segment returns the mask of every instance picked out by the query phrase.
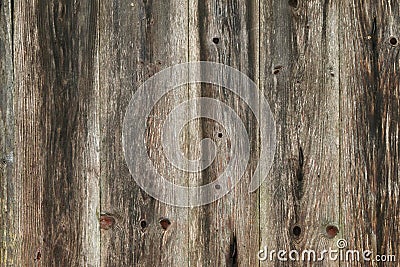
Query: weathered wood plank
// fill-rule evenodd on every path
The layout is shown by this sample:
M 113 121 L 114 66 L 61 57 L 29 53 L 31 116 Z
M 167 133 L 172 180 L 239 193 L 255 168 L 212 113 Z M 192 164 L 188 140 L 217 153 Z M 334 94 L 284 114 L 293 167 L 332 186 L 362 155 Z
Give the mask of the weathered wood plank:
M 15 180 L 13 179 L 14 145 L 14 121 L 13 98 L 13 69 L 12 28 L 12 1 L 2 1 L 0 4 L 0 161 L 0 227 L 1 231 L 0 238 L 0 266 L 15 266 L 15 258 L 14 252 L 17 245 L 16 231 L 17 223 L 17 218 L 16 214 L 17 204 L 15 193 L 16 187 Z
M 249 194 L 248 190 L 252 174 L 258 161 L 257 121 L 246 103 L 227 89 L 215 86 L 203 84 L 201 88 L 201 96 L 215 99 L 230 106 L 243 122 L 249 134 L 251 146 L 250 164 L 239 184 L 228 194 L 211 204 L 190 210 L 190 224 L 190 254 L 195 266 L 254 266 L 258 265 L 256 254 L 259 244 L 258 203 L 258 193 Z M 213 1 L 199 1 L 195 7 L 190 9 L 190 17 L 196 18 L 189 27 L 198 34 L 198 42 L 191 46 L 191 53 L 195 53 L 192 59 L 222 63 L 235 68 L 257 81 L 258 61 L 256 49 L 258 42 L 258 36 L 253 29 L 258 27 L 258 1 Z M 245 140 L 231 140 L 232 136 L 227 134 L 233 124 L 224 125 L 212 120 L 202 120 L 202 138 L 212 138 L 217 148 L 216 157 L 211 166 L 202 173 L 200 184 L 207 184 L 217 179 L 231 163 L 232 153 L 230 144 L 235 141 L 241 144 Z M 208 107 L 204 106 L 200 108 L 212 109 L 214 113 L 224 113 L 219 106 Z M 242 93 L 250 95 L 251 91 Z
M 341 111 L 341 214 L 341 223 L 344 227 L 343 237 L 348 240 L 350 248 L 361 250 L 373 250 L 372 258 L 378 254 L 400 256 L 399 226 L 400 222 L 399 181 L 399 132 L 400 82 L 399 77 L 400 67 L 399 38 L 400 28 L 400 4 L 396 1 L 350 1 L 340 6 L 342 20 L 340 22 L 341 35 L 340 44 L 341 58 L 340 63 Z M 394 262 L 383 263 L 375 262 L 365 262 L 365 266 L 399 266 Z M 358 266 L 357 262 L 347 266 Z
M 101 114 L 101 160 L 102 164 L 101 173 L 102 180 L 101 185 L 102 212 L 110 214 L 116 221 L 115 227 L 102 231 L 102 266 L 188 266 L 188 230 L 187 209 L 177 208 L 159 202 L 140 189 L 129 172 L 124 157 L 121 138 L 123 120 L 128 103 L 136 89 L 147 79 L 162 69 L 188 60 L 188 1 L 167 0 L 169 1 L 119 1 L 111 3 L 101 2 L 100 43 Z M 165 158 L 160 144 L 163 123 L 166 117 L 176 105 L 188 98 L 188 87 L 182 87 L 164 97 L 156 104 L 148 121 L 147 142 L 154 166 L 172 182 L 187 185 L 188 176 L 181 172 L 172 168 Z M 165 230 L 159 222 L 163 218 L 167 218 L 170 224 Z M 188 142 L 182 142 L 184 151 Z M 175 136 L 179 137 L 179 129 L 176 129 Z M 131 171 L 140 170 L 139 165 Z M 138 106 L 133 108 L 140 111 L 141 107 Z M 149 90 L 149 96 L 153 93 Z
M 288 262 L 279 261 L 276 254 L 272 262 L 268 259 L 262 262 L 261 266 L 304 266 L 308 264 L 315 266 L 338 266 L 338 262 L 325 261 L 308 263 L 301 260 L 301 252 L 306 249 L 312 249 L 318 252 L 335 246 L 334 240 L 329 240 L 326 230 L 326 226 L 338 227 L 339 219 L 339 103 L 338 69 L 339 65 L 338 30 L 336 23 L 339 19 L 337 1 L 260 1 L 260 24 L 259 33 L 261 37 L 260 50 L 260 71 L 261 87 L 271 106 L 276 120 L 277 142 L 277 150 L 273 167 L 261 190 L 260 209 L 261 249 L 267 248 L 268 253 L 272 250 L 297 250 L 300 254 L 300 261 L 291 261 L 287 253 Z
M 99 196 L 98 117 L 97 111 L 98 92 L 96 79 L 97 33 L 97 23 L 98 9 L 96 1 L 71 2 L 67 1 L 19 1 L 15 3 L 14 37 L 15 87 L 15 96 L 14 100 L 16 129 L 15 152 L 15 179 L 20 186 L 16 199 L 19 204 L 18 238 L 20 246 L 15 255 L 18 259 L 16 266 L 32 266 L 36 264 L 43 266 L 99 266 L 99 231 L 96 212 L 99 206 Z

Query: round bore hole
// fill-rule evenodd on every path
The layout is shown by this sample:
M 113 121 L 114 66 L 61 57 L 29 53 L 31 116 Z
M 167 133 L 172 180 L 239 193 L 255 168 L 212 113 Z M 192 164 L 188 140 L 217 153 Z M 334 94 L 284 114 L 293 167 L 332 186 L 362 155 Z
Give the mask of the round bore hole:
M 282 65 L 278 65 L 276 66 L 275 66 L 273 70 L 273 74 L 275 75 L 279 74 L 280 70 L 284 69 L 283 68 L 283 66 Z
M 212 40 L 214 44 L 218 44 L 220 40 L 218 37 L 214 37 Z
M 216 184 L 215 187 L 215 189 L 220 190 L 221 188 L 222 187 L 218 184 Z
M 222 133 L 218 133 L 217 137 L 218 135 L 218 138 L 222 138 L 223 136 L 223 134 Z
M 161 226 L 165 231 L 171 224 L 171 221 L 167 218 L 162 218 L 162 220 L 161 218 L 159 222 Z
M 296 8 L 298 5 L 298 1 L 296 0 L 289 0 L 289 4 L 292 8 Z
M 292 230 L 293 235 L 298 237 L 299 236 L 301 235 L 301 231 L 302 231 L 300 227 L 298 226 L 294 226 Z
M 338 234 L 339 230 L 336 226 L 332 225 L 328 225 L 326 228 L 326 232 L 328 237 L 331 238 L 333 238 Z
M 142 220 L 140 223 L 141 228 L 143 229 L 147 227 L 147 223 L 146 220 Z
M 389 40 L 390 44 L 394 46 L 396 46 L 398 43 L 398 41 L 396 37 L 391 37 Z

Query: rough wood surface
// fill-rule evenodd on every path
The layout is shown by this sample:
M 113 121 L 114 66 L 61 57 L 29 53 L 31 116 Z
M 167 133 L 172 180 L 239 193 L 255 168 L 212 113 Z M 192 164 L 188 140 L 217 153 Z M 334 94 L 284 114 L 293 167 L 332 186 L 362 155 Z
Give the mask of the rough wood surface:
M 348 5 L 340 4 L 342 19 L 340 25 L 341 39 L 340 44 L 341 58 L 340 62 L 341 114 L 341 162 L 341 224 L 343 228 L 343 237 L 349 241 L 349 247 L 373 251 L 373 256 L 379 255 L 400 255 L 399 236 L 400 203 L 399 196 L 399 139 L 400 119 L 399 115 L 400 107 L 400 55 L 399 51 L 400 31 L 400 4 L 396 1 L 349 1 Z M 385 263 L 379 262 L 372 262 L 369 266 L 398 266 L 398 262 Z
M 377 254 L 400 256 L 399 236 L 400 214 L 399 196 L 400 44 L 400 5 L 395 1 L 281 0 L 210 0 L 200 1 L 164 0 L 78 1 L 56 0 L 20 1 L 0 0 L 0 266 L 384 266 L 380 262 L 306 261 L 278 261 L 276 251 L 281 250 L 336 249 L 339 238 L 346 239 L 349 249 L 370 250 Z M 249 194 L 248 186 L 257 163 L 263 138 L 259 133 L 257 119 L 243 100 L 229 90 L 208 84 L 192 84 L 177 88 L 159 101 L 147 120 L 146 141 L 154 166 L 172 182 L 191 187 L 214 181 L 228 165 L 231 141 L 227 132 L 233 125 L 222 125 L 210 119 L 194 120 L 170 134 L 180 141 L 182 152 L 191 159 L 197 159 L 203 152 L 199 144 L 203 138 L 211 138 L 217 146 L 217 157 L 210 167 L 200 173 L 186 173 L 172 166 L 161 150 L 162 126 L 167 116 L 179 103 L 201 96 L 220 100 L 232 108 L 244 122 L 251 144 L 250 163 L 242 180 L 230 193 L 215 202 L 201 207 L 179 208 L 161 203 L 144 192 L 135 182 L 125 162 L 122 143 L 123 119 L 130 99 L 141 84 L 157 72 L 178 63 L 201 60 L 222 63 L 240 70 L 254 81 L 267 99 L 275 118 L 277 146 L 273 166 L 266 180 L 259 190 Z M 274 261 L 258 261 L 258 251 L 265 248 L 275 251 Z M 191 106 L 180 117 L 189 119 L 201 107 Z M 210 108 L 214 114 L 221 112 L 218 106 Z M 384 265 L 397 267 L 396 261 Z
M 17 199 L 16 198 L 16 184 L 13 178 L 14 154 L 14 133 L 13 88 L 13 77 L 12 24 L 12 1 L 3 1 L 0 5 L 0 210 L 0 227 L 1 231 L 0 238 L 0 266 L 12 266 L 15 262 L 15 256 L 14 252 L 17 246 L 16 229 L 18 224 L 16 218 Z
M 95 1 L 72 2 L 68 1 L 19 1 L 14 3 L 14 65 L 15 85 L 14 89 L 15 135 L 15 179 L 18 186 L 15 198 L 18 204 L 18 224 L 16 233 L 19 244 L 14 256 L 16 260 L 15 266 L 83 266 L 98 266 L 100 261 L 99 252 L 100 239 L 97 216 L 99 209 L 99 144 L 97 68 L 97 27 L 98 7 Z
M 101 114 L 100 126 L 101 132 L 101 212 L 111 214 L 117 221 L 112 229 L 102 231 L 101 261 L 103 266 L 184 266 L 189 264 L 188 253 L 188 210 L 169 206 L 158 201 L 149 196 L 137 186 L 126 165 L 121 141 L 123 120 L 128 103 L 138 86 L 157 72 L 169 66 L 188 61 L 188 5 L 185 1 L 170 0 L 166 1 L 118 1 L 111 4 L 107 2 L 101 2 L 100 41 L 100 70 Z M 148 122 L 149 147 L 155 167 L 164 173 L 176 183 L 187 183 L 187 176 L 173 169 L 169 170 L 165 158 L 160 148 L 161 129 L 166 116 L 178 104 L 188 97 L 188 88 L 184 87 L 163 98 L 156 106 Z M 167 229 L 163 229 L 160 220 L 167 219 L 172 223 Z M 179 136 L 178 128 L 175 136 Z
M 275 117 L 277 128 L 277 151 L 273 168 L 267 182 L 262 187 L 260 204 L 261 218 L 260 222 L 262 247 L 266 246 L 270 250 L 288 250 L 295 249 L 300 252 L 307 249 L 318 251 L 331 247 L 335 248 L 335 241 L 328 238 L 326 230 L 327 226 L 338 227 L 339 221 L 339 101 L 338 66 L 339 62 L 338 39 L 338 8 L 336 2 L 306 1 L 260 1 L 260 26 L 259 31 L 261 38 L 260 60 L 262 88 L 270 103 Z M 338 262 L 321 261 L 313 264 L 313 266 L 338 266 Z M 291 266 L 304 266 L 306 262 L 300 261 L 296 263 L 291 261 Z M 276 266 L 287 266 L 287 262 L 276 262 Z M 271 262 L 267 260 L 262 266 L 270 266 Z
M 250 166 L 246 171 L 240 183 L 228 194 L 216 202 L 192 210 L 190 220 L 196 222 L 191 224 L 190 232 L 195 233 L 191 237 L 191 251 L 194 262 L 193 266 L 255 266 L 259 263 L 256 254 L 259 245 L 258 202 L 258 192 L 249 194 L 248 190 L 251 176 L 255 169 L 258 148 L 257 135 L 258 131 L 256 120 L 244 101 L 227 89 L 211 85 L 203 85 L 201 89 L 201 96 L 216 99 L 230 106 L 241 118 L 249 135 L 251 144 Z M 258 42 L 258 36 L 252 29 L 258 26 L 258 1 L 199 1 L 195 9 L 191 10 L 190 17 L 195 17 L 198 23 L 190 26 L 197 29 L 199 36 L 199 40 L 197 44 L 189 49 L 200 54 L 196 60 L 217 62 L 232 66 L 257 81 L 258 59 L 255 47 Z M 223 125 L 211 120 L 202 120 L 202 138 L 210 138 L 217 144 L 217 156 L 211 166 L 202 173 L 201 180 L 204 185 L 216 179 L 222 174 L 229 164 L 231 150 L 230 145 L 232 141 L 227 133 L 232 125 Z M 220 106 L 210 107 L 213 113 L 222 112 Z

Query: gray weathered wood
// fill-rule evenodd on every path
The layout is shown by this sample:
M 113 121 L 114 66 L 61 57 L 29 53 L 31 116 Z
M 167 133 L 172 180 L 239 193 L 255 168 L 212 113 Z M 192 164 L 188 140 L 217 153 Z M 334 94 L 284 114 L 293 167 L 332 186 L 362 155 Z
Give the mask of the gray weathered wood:
M 400 64 L 399 42 L 400 38 L 400 4 L 396 1 L 349 1 L 346 5 L 340 4 L 341 15 L 340 28 L 341 39 L 340 44 L 341 59 L 340 63 L 341 113 L 341 176 L 341 223 L 344 228 L 343 237 L 348 240 L 349 246 L 356 249 L 373 251 L 373 256 L 379 254 L 400 256 L 399 235 L 400 215 L 399 190 L 399 132 L 400 82 L 399 78 Z M 386 264 L 375 262 L 369 266 L 399 266 L 394 261 Z
M 270 250 L 288 250 L 295 249 L 301 252 L 306 249 L 320 251 L 329 247 L 335 248 L 335 241 L 328 238 L 326 230 L 327 226 L 338 227 L 339 218 L 339 82 L 338 68 L 339 64 L 338 35 L 338 4 L 334 1 L 260 1 L 260 24 L 259 33 L 261 37 L 260 50 L 260 71 L 262 90 L 269 101 L 275 117 L 277 134 L 277 150 L 274 164 L 268 179 L 261 188 L 260 211 L 261 247 Z M 275 254 L 275 266 L 305 266 L 307 262 L 279 262 Z M 312 263 L 313 266 L 338 266 L 338 262 L 324 262 Z M 269 259 L 260 265 L 264 266 L 273 266 Z
M 101 173 L 101 194 L 102 198 L 101 211 L 115 217 L 116 222 L 113 228 L 102 231 L 102 266 L 184 266 L 189 264 L 188 253 L 188 230 L 187 209 L 177 208 L 158 202 L 143 191 L 136 185 L 127 168 L 123 153 L 121 138 L 123 120 L 128 103 L 136 89 L 147 79 L 162 69 L 188 60 L 188 3 L 183 1 L 170 0 L 166 1 L 120 1 L 112 3 L 102 2 L 100 12 L 100 73 L 101 95 Z M 188 88 L 186 87 L 170 94 L 158 103 L 148 121 L 148 144 L 154 165 L 176 183 L 187 183 L 187 175 L 173 169 L 170 171 L 160 148 L 161 129 L 167 114 L 179 103 L 188 98 Z M 163 218 L 167 218 L 171 224 L 165 231 L 159 221 Z M 178 128 L 175 136 L 179 136 Z
M 16 184 L 13 178 L 14 154 L 14 121 L 13 98 L 13 62 L 12 39 L 12 1 L 3 1 L 0 5 L 0 161 L 0 229 L 2 229 L 0 236 L 0 266 L 15 266 L 15 256 L 14 252 L 17 245 L 16 229 L 17 225 L 16 207 L 17 209 L 16 192 Z
M 192 222 L 190 230 L 191 235 L 191 254 L 194 259 L 194 266 L 256 266 L 258 261 L 255 255 L 258 249 L 259 243 L 258 210 L 258 192 L 249 194 L 248 188 L 252 173 L 255 169 L 258 148 L 257 141 L 257 122 L 245 102 L 226 89 L 202 84 L 201 96 L 215 98 L 230 106 L 243 120 L 252 142 L 250 162 L 252 163 L 244 175 L 240 183 L 227 195 L 216 202 L 192 210 L 190 216 Z M 258 27 L 258 1 L 199 1 L 195 8 L 191 9 L 190 17 L 196 17 L 195 25 L 189 25 L 197 30 L 199 41 L 190 49 L 199 55 L 195 60 L 210 61 L 226 64 L 237 69 L 257 81 L 258 60 L 255 48 L 258 43 L 258 36 L 253 29 Z M 201 178 L 202 184 L 206 184 L 218 178 L 226 168 L 229 163 L 230 153 L 230 138 L 227 134 L 227 129 L 233 125 L 222 125 L 212 120 L 202 120 L 202 138 L 211 138 L 217 144 L 217 157 L 211 166 L 203 172 Z M 213 112 L 221 112 L 218 107 L 206 107 L 214 109 Z M 219 132 L 222 136 L 218 137 Z
M 342 1 L 216 0 L 194 1 L 169 0 L 157 1 L 66 1 L 16 1 L 2 0 L 0 8 L 0 266 L 373 266 L 384 266 L 377 263 L 326 261 L 319 262 L 281 261 L 258 261 L 257 254 L 260 249 L 276 250 L 335 249 L 338 238 L 347 240 L 349 248 L 400 257 L 399 234 L 400 217 L 399 192 L 399 89 L 400 5 L 395 1 Z M 154 166 L 172 182 L 191 187 L 211 182 L 221 174 L 229 163 L 231 142 L 227 132 L 233 125 L 222 125 L 208 119 L 190 121 L 183 129 L 176 129 L 170 134 L 180 141 L 182 153 L 194 160 L 204 152 L 199 145 L 202 138 L 211 138 L 217 146 L 217 157 L 211 166 L 203 172 L 189 173 L 177 169 L 168 162 L 161 147 L 162 127 L 167 115 L 180 103 L 199 96 L 211 97 L 229 105 L 244 122 L 251 140 L 251 161 L 242 180 L 231 192 L 216 202 L 196 208 L 178 208 L 159 202 L 140 189 L 129 172 L 123 153 L 122 134 L 124 115 L 130 99 L 141 84 L 157 72 L 178 63 L 200 60 L 218 62 L 234 67 L 253 79 L 269 102 L 276 121 L 277 147 L 272 169 L 259 191 L 249 194 L 248 185 L 257 164 L 263 136 L 259 134 L 257 119 L 243 100 L 226 89 L 204 84 L 192 84 L 176 88 L 157 103 L 147 121 L 146 140 Z M 216 114 L 222 111 L 217 107 L 192 106 L 179 116 L 189 120 L 197 109 L 207 108 Z M 397 262 L 384 265 L 397 267 Z
M 68 1 L 19 1 L 14 3 L 14 58 L 15 96 L 14 100 L 15 114 L 15 180 L 18 185 L 17 193 L 15 197 L 18 204 L 18 222 L 16 234 L 20 245 L 15 251 L 16 266 L 95 266 L 99 265 L 100 239 L 97 215 L 99 208 L 99 141 L 97 72 L 97 27 L 98 7 L 95 1 L 72 2 Z

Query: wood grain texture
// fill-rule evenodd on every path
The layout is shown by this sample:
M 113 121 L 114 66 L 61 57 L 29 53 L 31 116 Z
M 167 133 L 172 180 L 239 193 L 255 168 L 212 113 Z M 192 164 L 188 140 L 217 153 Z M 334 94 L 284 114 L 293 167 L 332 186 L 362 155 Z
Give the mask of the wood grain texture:
M 128 103 L 136 89 L 147 79 L 162 69 L 188 60 L 188 5 L 186 1 L 169 0 L 167 1 L 120 1 L 112 3 L 102 2 L 100 12 L 100 48 L 101 120 L 101 180 L 102 212 L 112 214 L 116 219 L 116 226 L 112 229 L 102 231 L 102 266 L 184 266 L 189 264 L 188 255 L 188 230 L 187 209 L 175 208 L 155 200 L 137 186 L 126 165 L 121 141 L 123 120 Z M 155 106 L 149 118 L 147 131 L 149 152 L 155 167 L 175 183 L 184 184 L 188 181 L 187 175 L 171 167 L 166 160 L 160 147 L 162 125 L 166 117 L 176 105 L 188 98 L 188 88 L 184 86 L 164 97 Z M 159 221 L 164 218 L 172 223 L 164 230 Z M 175 136 L 179 137 L 179 129 L 176 129 Z M 185 151 L 185 142 L 181 142 Z
M 203 84 L 201 88 L 201 96 L 216 99 L 230 106 L 239 116 L 243 122 L 250 138 L 251 145 L 250 165 L 236 187 L 228 194 L 216 202 L 192 210 L 190 216 L 192 222 L 190 230 L 193 234 L 190 241 L 191 249 L 191 258 L 194 262 L 193 266 L 255 266 L 259 264 L 255 255 L 258 250 L 259 237 L 258 216 L 258 192 L 249 194 L 248 189 L 252 174 L 258 161 L 258 144 L 257 139 L 258 129 L 257 121 L 246 103 L 237 96 L 225 88 Z M 190 17 L 196 18 L 196 23 L 189 28 L 196 28 L 199 38 L 199 42 L 189 50 L 198 55 L 195 60 L 210 61 L 226 64 L 241 71 L 252 79 L 257 80 L 258 61 L 255 50 L 255 46 L 258 42 L 258 35 L 252 30 L 258 26 L 258 6 L 257 1 L 199 1 L 195 9 L 191 9 Z M 217 147 L 217 156 L 212 165 L 203 172 L 201 178 L 201 184 L 206 184 L 218 178 L 225 170 L 230 163 L 231 154 L 230 145 L 233 141 L 227 133 L 232 125 L 223 125 L 213 120 L 202 120 L 202 138 L 212 138 Z M 224 112 L 218 107 L 202 107 L 210 109 L 215 113 Z M 244 140 L 234 140 L 240 143 Z
M 15 100 L 14 98 L 16 131 L 15 150 L 15 178 L 18 185 L 19 220 L 18 231 L 19 248 L 16 252 L 18 259 L 16 266 L 99 266 L 99 243 L 100 239 L 97 218 L 99 203 L 99 181 L 98 128 L 96 72 L 97 38 L 97 13 L 98 7 L 95 1 L 72 2 L 68 1 L 42 1 L 38 2 L 20 1 L 15 3 L 15 34 L 14 38 L 15 86 Z
M 347 239 L 350 246 L 356 249 L 373 251 L 373 255 L 400 255 L 399 238 L 400 207 L 399 202 L 399 126 L 400 82 L 399 77 L 400 51 L 398 46 L 400 29 L 399 24 L 400 7 L 397 1 L 351 1 L 346 5 L 341 4 L 341 18 L 340 29 L 342 38 L 340 42 L 341 60 L 340 59 L 341 114 L 341 202 L 342 224 L 344 228 L 343 237 Z M 398 266 L 397 262 L 369 262 L 367 266 Z M 359 266 L 356 264 L 348 266 Z
M 277 124 L 277 150 L 274 164 L 268 179 L 261 188 L 260 211 L 261 247 L 270 250 L 297 250 L 301 254 L 303 250 L 321 251 L 330 247 L 335 248 L 335 242 L 327 237 L 326 226 L 338 227 L 340 206 L 339 193 L 339 84 L 338 72 L 339 61 L 337 20 L 339 20 L 338 5 L 333 1 L 260 1 L 260 71 L 261 87 L 271 106 Z M 268 259 L 260 266 L 338 266 L 338 262 L 322 261 L 318 262 L 298 261 L 279 262 L 275 253 L 273 262 Z
M 14 120 L 13 97 L 14 93 L 13 88 L 13 66 L 12 13 L 12 1 L 2 1 L 0 5 L 0 227 L 1 231 L 0 238 L 0 266 L 15 266 L 14 252 L 17 246 L 16 229 L 17 225 L 16 214 L 17 209 L 16 192 L 16 184 L 13 178 L 14 156 Z
M 18 1 L 0 0 L 0 266 L 397 266 L 398 263 L 327 261 L 278 261 L 276 252 L 280 250 L 314 250 L 335 249 L 338 238 L 347 240 L 349 249 L 370 250 L 377 254 L 400 256 L 399 236 L 400 214 L 399 196 L 400 6 L 397 1 L 281 0 L 206 0 L 202 1 L 162 0 L 81 1 L 53 0 Z M 272 169 L 260 189 L 252 194 L 248 192 L 249 183 L 258 163 L 263 137 L 259 132 L 257 119 L 243 99 L 226 89 L 207 84 L 192 84 L 176 88 L 157 103 L 147 120 L 146 143 L 154 167 L 173 183 L 193 187 L 214 181 L 229 164 L 232 141 L 227 133 L 233 125 L 222 125 L 210 119 L 192 120 L 182 129 L 176 129 L 170 134 L 181 143 L 181 150 L 189 159 L 196 159 L 204 152 L 199 145 L 203 138 L 211 138 L 217 146 L 217 155 L 212 165 L 201 173 L 187 173 L 173 166 L 165 156 L 161 143 L 163 124 L 170 112 L 182 102 L 200 96 L 214 98 L 230 106 L 242 120 L 250 137 L 250 162 L 243 178 L 230 193 L 213 203 L 196 208 L 179 208 L 161 203 L 146 193 L 136 184 L 124 158 L 122 141 L 123 121 L 128 103 L 140 85 L 159 71 L 179 63 L 200 60 L 219 62 L 240 70 L 255 82 L 270 104 L 276 122 L 277 148 Z M 188 121 L 198 109 L 209 109 L 215 114 L 222 112 L 220 107 L 190 106 L 180 117 Z M 265 248 L 275 251 L 274 260 L 258 261 L 257 252 Z M 140 166 L 131 168 L 133 176 Z

